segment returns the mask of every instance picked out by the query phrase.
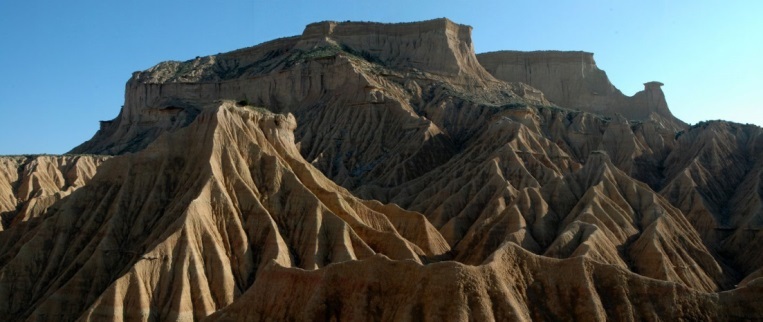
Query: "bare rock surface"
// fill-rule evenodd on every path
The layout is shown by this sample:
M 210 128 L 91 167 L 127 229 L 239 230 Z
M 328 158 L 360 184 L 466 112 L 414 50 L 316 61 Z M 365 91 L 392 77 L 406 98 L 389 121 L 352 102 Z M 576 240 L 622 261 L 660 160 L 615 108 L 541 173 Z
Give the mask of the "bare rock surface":
M 0 315 L 12 321 L 62 320 L 164 321 L 315 320 L 763 320 L 761 274 L 763 267 L 763 196 L 763 129 L 720 121 L 688 126 L 671 115 L 659 83 L 647 82 L 645 91 L 626 98 L 595 65 L 591 54 L 580 52 L 504 52 L 475 55 L 469 27 L 438 18 L 431 21 L 398 24 L 322 22 L 308 25 L 302 35 L 274 40 L 252 47 L 182 62 L 164 62 L 132 76 L 126 86 L 125 105 L 114 120 L 102 122 L 99 132 L 71 152 L 112 155 L 108 157 L 78 156 L 0 157 L 0 209 L 3 213 L 0 252 Z
M 674 117 L 668 108 L 665 96 L 661 89 L 662 83 L 651 81 L 644 84 L 644 89 L 631 97 L 626 96 L 610 82 L 605 72 L 597 67 L 592 53 L 579 51 L 541 51 L 531 52 L 509 51 L 498 51 L 478 55 L 479 62 L 495 77 L 505 81 L 526 83 L 542 91 L 547 99 L 561 106 L 606 115 L 614 116 L 619 113 L 629 119 L 642 120 L 648 119 L 653 114 L 664 119 L 676 128 L 684 127 L 685 123 Z
M 86 184 L 96 172 L 97 168 L 108 156 L 80 156 L 76 155 L 64 156 L 49 156 L 45 155 L 35 156 L 14 156 L 0 157 L 0 216 L 2 216 L 2 230 L 6 230 L 17 223 L 26 221 L 38 216 L 54 203 Z
M 363 202 L 329 180 L 302 159 L 293 141 L 294 117 L 234 106 L 232 102 L 208 108 L 189 127 L 161 137 L 139 153 L 115 157 L 104 163 L 90 183 L 43 214 L 44 220 L 28 230 L 23 240 L 1 254 L 0 297 L 8 299 L 0 307 L 3 316 L 19 319 L 44 319 L 189 320 L 200 319 L 229 304 L 252 285 L 260 269 L 273 261 L 289 267 L 313 270 L 332 263 L 365 258 L 381 252 L 390 258 L 422 264 L 424 257 L 444 254 L 450 248 L 422 215 L 392 206 Z
M 581 257 L 558 260 L 531 254 L 508 242 L 494 253 L 489 262 L 480 266 L 470 266 L 455 262 L 446 262 L 423 266 L 410 262 L 391 261 L 379 255 L 360 261 L 340 263 L 315 272 L 280 267 L 274 264 L 266 268 L 254 287 L 237 302 L 209 317 L 207 321 L 322 320 L 365 320 L 369 317 L 392 321 L 438 320 L 457 321 L 484 320 L 494 321 L 575 320 L 595 321 L 622 320 L 755 320 L 763 318 L 755 303 L 761 291 L 760 285 L 718 294 L 703 293 L 675 284 L 642 277 L 617 268 Z

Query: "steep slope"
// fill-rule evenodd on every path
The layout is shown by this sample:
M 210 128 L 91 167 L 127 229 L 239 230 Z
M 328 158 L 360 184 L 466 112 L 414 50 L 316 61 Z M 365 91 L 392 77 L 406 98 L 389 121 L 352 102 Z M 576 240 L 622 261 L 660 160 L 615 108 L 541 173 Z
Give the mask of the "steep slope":
M 43 319 L 72 320 L 77 318 L 131 320 L 199 319 L 227 305 L 252 285 L 260 268 L 274 260 L 284 266 L 314 269 L 336 262 L 364 258 L 380 252 L 393 259 L 419 262 L 426 256 L 441 255 L 449 247 L 420 214 L 374 203 L 366 204 L 325 178 L 300 157 L 293 141 L 294 118 L 290 116 L 278 115 L 223 103 L 220 107 L 208 106 L 190 126 L 170 135 L 162 136 L 143 151 L 113 158 L 103 164 L 92 181 L 43 214 L 41 223 L 27 233 L 24 239 L 3 253 L 0 274 L 0 297 L 8 299 L 0 307 L 3 316 L 19 319 Z M 395 226 L 406 228 L 399 232 Z
M 659 86 L 650 83 L 651 94 L 627 98 L 615 90 L 587 53 L 573 60 L 570 53 L 536 53 L 520 56 L 535 62 L 552 61 L 543 81 L 557 77 L 570 78 L 572 84 L 601 87 L 602 97 L 580 99 L 605 116 L 550 106 L 541 93 L 523 84 L 498 82 L 476 63 L 469 28 L 443 19 L 411 24 L 342 23 L 326 22 L 308 25 L 301 36 L 277 40 L 254 47 L 180 63 L 166 62 L 134 75 L 128 83 L 125 106 L 120 116 L 75 151 L 118 153 L 139 150 L 164 131 L 174 131 L 191 121 L 202 109 L 203 103 L 223 97 L 237 100 L 242 105 L 257 103 L 271 110 L 293 113 L 300 124 L 294 132 L 301 154 L 329 178 L 364 198 L 390 202 L 424 214 L 451 245 L 456 246 L 477 221 L 480 227 L 527 193 L 524 188 L 540 189 L 555 178 L 566 176 L 586 163 L 591 152 L 598 150 L 606 151 L 615 167 L 659 190 L 672 175 L 666 168 L 668 157 L 677 144 L 676 131 L 683 128 L 670 114 Z M 729 280 L 739 280 L 733 270 L 727 270 L 724 277 L 690 279 L 689 284 L 707 290 L 730 287 Z M 529 234 L 522 235 L 523 245 L 534 251 L 545 250 L 558 232 L 552 231 L 540 243 Z M 624 260 L 607 246 L 606 256 L 625 268 Z M 703 262 L 704 249 L 688 260 Z M 485 258 L 492 248 L 485 249 L 476 258 Z M 712 245 L 710 253 L 721 259 Z M 593 90 L 584 86 L 574 91 Z M 683 235 L 693 233 L 681 228 Z M 631 121 L 620 114 L 638 119 Z
M 763 174 L 761 128 L 722 122 L 703 123 L 689 128 L 671 115 L 658 83 L 646 83 L 647 89 L 629 99 L 612 86 L 588 53 L 541 52 L 474 55 L 469 27 L 440 19 L 425 22 L 397 24 L 324 22 L 308 25 L 302 34 L 227 53 L 180 62 L 165 62 L 133 75 L 126 85 L 125 104 L 115 120 L 102 122 L 99 132 L 72 152 L 110 154 L 111 158 L 0 159 L 0 207 L 8 219 L 0 235 L 0 304 L 0 315 L 12 320 L 220 320 L 443 319 L 554 320 L 763 319 L 755 300 L 761 295 L 762 237 L 759 233 Z M 498 69 L 529 84 L 506 82 Z
M 650 277 L 677 282 L 697 289 L 709 291 L 731 288 L 739 278 L 735 271 L 712 256 L 717 254 L 707 248 L 684 216 L 648 187 L 639 183 L 620 170 L 606 157 L 604 162 L 601 156 L 584 161 L 586 175 L 579 174 L 580 164 L 557 145 L 543 138 L 543 123 L 533 123 L 545 119 L 529 110 L 520 109 L 506 114 L 495 122 L 468 148 L 445 164 L 416 179 L 395 189 L 370 189 L 361 191 L 361 195 L 391 201 L 425 214 L 454 248 L 453 260 L 475 265 L 479 264 L 504 242 L 513 242 L 534 253 L 560 258 L 583 256 L 622 267 Z M 628 149 L 621 144 L 606 145 L 605 134 L 597 139 L 600 147 L 617 153 Z M 628 126 L 634 146 L 650 146 L 641 136 L 633 134 Z M 573 122 L 567 127 L 592 128 L 595 122 L 582 126 Z M 639 125 L 632 130 L 639 132 L 646 126 Z M 598 123 L 605 129 L 614 124 Z M 557 120 L 567 117 L 553 117 Z
M 744 275 L 751 274 L 763 266 L 763 259 L 759 254 L 763 241 L 761 230 L 763 204 L 762 200 L 763 158 L 763 129 L 755 126 L 716 121 L 698 124 L 680 135 L 678 147 L 667 158 L 666 185 L 660 192 L 685 213 L 711 249 L 718 251 Z
M 600 261 L 626 268 L 644 276 L 680 283 L 699 290 L 714 291 L 731 287 L 731 280 L 723 275 L 729 273 L 715 260 L 687 219 L 675 208 L 645 185 L 631 178 L 613 166 L 605 154 L 593 153 L 584 168 L 561 181 L 544 187 L 551 213 L 565 219 L 556 224 L 559 230 L 554 241 L 546 250 L 545 255 L 552 257 L 563 257 L 580 255 L 589 256 Z
M 431 167 L 444 162 L 454 154 L 462 143 L 477 132 L 482 121 L 488 119 L 503 106 L 525 101 L 522 96 L 537 102 L 544 101 L 526 93 L 526 86 L 506 84 L 493 78 L 477 62 L 471 41 L 470 27 L 456 24 L 445 18 L 426 22 L 406 24 L 347 23 L 324 22 L 307 26 L 301 36 L 278 40 L 246 49 L 181 63 L 173 62 L 162 63 L 144 72 L 138 72 L 128 81 L 124 108 L 116 119 L 105 123 L 93 139 L 76 148 L 72 152 L 118 154 L 141 149 L 163 131 L 172 131 L 187 124 L 199 111 L 199 107 L 207 102 L 222 98 L 265 107 L 272 111 L 293 113 L 301 125 L 295 134 L 303 156 L 336 182 L 351 189 L 363 184 L 396 185 L 414 178 Z M 466 107 L 477 110 L 471 113 L 459 113 Z
M 109 157 L 103 156 L 50 156 L 45 155 L 41 156 L 30 156 L 0 157 L 0 216 L 2 216 L 2 231 L 17 223 L 27 221 L 43 213 L 47 207 L 86 184 L 95 173 L 98 166 Z
M 597 67 L 592 53 L 577 51 L 543 51 L 531 52 L 509 51 L 498 51 L 478 55 L 479 62 L 496 78 L 510 82 L 520 82 L 528 84 L 542 91 L 547 99 L 561 106 L 611 116 L 620 114 L 631 120 L 646 120 L 654 115 L 665 120 L 672 128 L 679 129 L 685 127 L 685 123 L 674 117 L 668 108 L 664 94 L 661 89 L 662 83 L 656 82 L 648 82 L 644 84 L 645 88 L 631 97 L 625 96 L 610 82 L 605 72 Z

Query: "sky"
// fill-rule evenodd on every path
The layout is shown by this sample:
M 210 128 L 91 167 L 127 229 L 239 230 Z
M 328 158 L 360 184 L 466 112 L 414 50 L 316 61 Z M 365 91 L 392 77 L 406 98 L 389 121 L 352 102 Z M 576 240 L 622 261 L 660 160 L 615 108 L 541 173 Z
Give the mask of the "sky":
M 634 95 L 647 81 L 660 81 L 673 114 L 689 123 L 718 119 L 763 125 L 763 80 L 763 1 L 676 1 L 646 0 L 470 1 L 397 1 L 261 1 L 134 0 L 130 1 L 76 0 L 66 1 L 0 0 L 0 59 L 3 75 L 0 79 L 0 154 L 64 153 L 93 136 L 99 127 L 99 120 L 110 120 L 117 116 L 124 100 L 124 87 L 132 72 L 146 69 L 165 60 L 186 60 L 254 45 L 276 38 L 300 34 L 308 23 L 327 20 L 346 21 L 410 22 L 443 17 L 474 27 L 472 38 L 477 53 L 498 50 L 580 50 L 592 52 L 599 68 L 605 70 L 613 84 L 627 95 Z

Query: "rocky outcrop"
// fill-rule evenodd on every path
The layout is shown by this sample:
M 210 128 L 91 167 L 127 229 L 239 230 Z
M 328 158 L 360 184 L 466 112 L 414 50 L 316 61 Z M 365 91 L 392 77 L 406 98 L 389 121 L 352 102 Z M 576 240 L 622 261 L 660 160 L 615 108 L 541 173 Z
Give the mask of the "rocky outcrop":
M 712 319 L 721 316 L 760 317 L 763 312 L 749 305 L 762 289 L 754 282 L 719 297 L 708 293 L 719 287 L 719 267 L 679 211 L 613 166 L 606 155 L 597 151 L 584 167 L 562 176 L 534 177 L 507 176 L 522 190 L 515 196 L 507 195 L 510 206 L 501 211 L 488 207 L 461 239 L 452 233 L 463 228 L 462 222 L 442 231 L 435 212 L 420 213 L 357 198 L 326 178 L 299 155 L 292 131 L 298 127 L 293 116 L 225 102 L 208 107 L 187 127 L 161 137 L 140 152 L 113 157 L 101 165 L 91 181 L 47 210 L 20 240 L 0 254 L 0 290 L 2 315 L 14 319 L 196 320 L 210 315 L 211 320 L 314 319 L 377 317 L 384 319 L 439 317 L 445 313 L 448 320 L 475 317 L 490 319 L 552 319 L 569 316 L 585 319 L 606 319 L 658 317 Z M 577 169 L 560 154 L 545 166 L 562 162 Z M 512 123 L 505 121 L 494 126 L 500 129 Z M 456 260 L 433 264 L 449 257 Z M 483 244 L 467 243 L 482 238 Z
M 102 128 L 93 139 L 74 149 L 74 153 L 102 153 L 117 154 L 141 149 L 158 136 L 158 129 L 171 130 L 187 125 L 199 112 L 198 107 L 216 99 L 240 100 L 279 111 L 287 111 L 299 114 L 300 110 L 318 105 L 341 104 L 345 105 L 384 104 L 385 96 L 396 95 L 379 90 L 388 87 L 376 82 L 379 70 L 373 71 L 369 63 L 417 74 L 426 74 L 432 79 L 448 78 L 450 84 L 456 84 L 472 88 L 483 87 L 485 83 L 497 83 L 477 61 L 471 40 L 471 27 L 457 24 L 444 18 L 420 23 L 396 24 L 323 22 L 308 25 L 301 36 L 273 41 L 251 48 L 185 62 L 164 62 L 144 72 L 136 72 L 127 84 L 124 108 L 116 119 L 102 123 Z
M 454 23 L 446 18 L 416 23 L 384 24 L 372 23 L 348 23 L 324 22 L 308 25 L 296 47 L 305 50 L 322 47 L 327 43 L 336 43 L 352 51 L 368 57 L 394 69 L 411 68 L 437 74 L 454 76 L 488 78 L 489 76 L 476 59 L 471 38 L 472 27 Z
M 72 152 L 118 154 L 142 149 L 162 133 L 186 126 L 200 111 L 201 106 L 221 98 L 264 107 L 272 111 L 293 113 L 302 126 L 295 133 L 303 155 L 333 180 L 350 189 L 364 183 L 392 186 L 416 177 L 427 168 L 441 163 L 454 154 L 460 144 L 476 133 L 481 120 L 489 119 L 504 106 L 526 101 L 545 103 L 524 85 L 508 84 L 494 79 L 477 63 L 470 37 L 471 27 L 454 24 L 445 18 L 432 21 L 409 24 L 345 23 L 327 22 L 309 25 L 302 36 L 279 40 L 247 49 L 181 63 L 162 63 L 144 72 L 136 72 L 127 84 L 125 105 L 118 118 L 106 123 L 93 139 L 76 148 Z M 465 105 L 474 106 L 478 111 L 459 115 L 456 110 Z M 361 151 L 356 151 L 357 142 L 368 142 Z
M 20 222 L 25 222 L 38 216 L 53 204 L 87 183 L 95 174 L 98 167 L 108 156 L 80 156 L 76 155 L 56 156 L 41 155 L 39 156 L 22 156 L 0 157 L 0 214 L 2 218 L 2 231 Z
M 498 81 L 477 63 L 467 26 L 441 19 L 419 23 L 395 24 L 321 22 L 309 25 L 302 34 L 227 53 L 180 62 L 166 62 L 134 75 L 127 84 L 125 105 L 116 119 L 103 122 L 97 135 L 74 151 L 113 154 L 111 158 L 78 157 L 0 158 L 0 206 L 14 217 L 0 234 L 0 316 L 10 320 L 329 320 L 336 319 L 433 320 L 661 320 L 763 319 L 763 312 L 755 300 L 761 296 L 761 188 L 763 149 L 760 128 L 716 121 L 687 127 L 671 117 L 658 83 L 647 83 L 647 90 L 629 98 L 618 92 L 586 53 L 543 53 L 525 58 L 533 75 L 566 80 L 558 92 L 545 93 L 528 84 Z M 60 195 L 26 216 L 22 203 L 51 193 Z M 572 108 L 549 98 L 556 96 L 595 105 Z
M 761 231 L 763 220 L 763 196 L 762 191 L 763 167 L 763 129 L 757 126 L 736 124 L 716 121 L 697 124 L 678 137 L 678 146 L 671 153 L 666 161 L 666 183 L 660 194 L 665 196 L 684 212 L 711 248 L 720 253 L 731 262 L 743 276 L 751 274 L 763 265 L 763 258 L 754 253 L 763 246 L 763 235 Z
M 649 187 L 631 177 L 612 162 L 606 150 L 615 155 L 625 147 L 598 143 L 602 150 L 585 151 L 589 156 L 587 160 L 580 160 L 542 135 L 544 124 L 521 123 L 525 118 L 519 114 L 496 121 L 467 149 L 443 165 L 412 181 L 390 190 L 366 188 L 358 193 L 365 197 L 390 201 L 425 214 L 454 248 L 452 254 L 457 261 L 479 266 L 498 247 L 505 242 L 514 242 L 534 253 L 557 258 L 584 256 L 634 271 L 646 276 L 673 281 L 708 291 L 731 288 L 735 276 L 718 263 L 684 215 Z M 631 132 L 630 137 L 638 145 L 647 145 Z M 589 119 L 587 127 L 592 128 L 597 124 Z
M 561 106 L 604 115 L 613 116 L 620 114 L 630 120 L 645 120 L 654 115 L 664 119 L 669 125 L 677 130 L 687 125 L 673 116 L 668 108 L 660 82 L 648 82 L 644 84 L 645 88 L 631 97 L 625 96 L 610 82 L 605 72 L 597 67 L 592 53 L 577 51 L 541 51 L 531 52 L 509 51 L 498 51 L 478 55 L 479 62 L 495 77 L 505 81 L 526 83 L 542 91 L 547 99 Z
M 13 319 L 35 319 L 181 320 L 200 319 L 229 304 L 252 285 L 262 267 L 274 261 L 285 266 L 313 270 L 333 263 L 364 258 L 380 252 L 393 259 L 422 263 L 423 257 L 443 255 L 450 248 L 421 214 L 375 203 L 365 203 L 327 179 L 300 157 L 293 140 L 294 118 L 224 103 L 217 107 L 209 107 L 188 127 L 161 138 L 139 153 L 115 157 L 104 163 L 89 184 L 75 192 L 42 215 L 43 220 L 27 230 L 26 236 L 0 255 L 0 297 L 6 299 L 0 306 L 2 316 Z

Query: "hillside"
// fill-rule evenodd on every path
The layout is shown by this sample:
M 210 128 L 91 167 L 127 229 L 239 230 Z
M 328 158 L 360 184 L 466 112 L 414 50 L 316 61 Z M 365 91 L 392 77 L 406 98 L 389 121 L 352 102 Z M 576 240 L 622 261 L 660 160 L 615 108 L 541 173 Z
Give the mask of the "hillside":
M 115 119 L 103 122 L 94 137 L 63 156 L 0 157 L 0 300 L 0 315 L 14 321 L 61 320 L 172 321 L 363 320 L 763 320 L 763 255 L 763 128 L 720 121 L 689 126 L 671 114 L 659 82 L 648 82 L 633 98 L 621 94 L 595 65 L 592 54 L 581 52 L 501 52 L 476 55 L 469 26 L 438 19 L 413 23 L 318 22 L 307 26 L 302 35 L 274 40 L 256 46 L 182 62 L 165 62 L 132 75 L 126 85 L 125 104 Z

